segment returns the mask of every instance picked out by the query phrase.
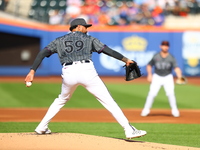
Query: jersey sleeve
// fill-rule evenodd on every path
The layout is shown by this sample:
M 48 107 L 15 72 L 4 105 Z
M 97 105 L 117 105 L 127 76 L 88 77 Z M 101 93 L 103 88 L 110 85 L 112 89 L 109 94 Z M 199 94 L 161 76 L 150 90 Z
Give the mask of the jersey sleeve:
M 118 52 L 114 50 L 113 50 L 110 48 L 106 46 L 105 47 L 102 52 L 107 55 L 115 58 L 119 60 L 122 60 L 124 56 Z
M 149 62 L 148 65 L 153 66 L 155 63 L 154 58 L 155 56 L 155 54 Z
M 178 67 L 178 65 L 176 59 L 172 56 L 171 55 L 172 59 L 172 67 L 174 68 Z
M 57 53 L 57 49 L 56 40 L 55 40 L 51 42 L 45 47 L 45 48 L 49 50 L 50 52 L 51 50 L 51 54 L 56 53 Z
M 94 38 L 92 42 L 93 51 L 96 52 L 101 53 L 105 47 L 106 45 L 102 43 L 102 42 L 95 38 Z
M 41 51 L 40 51 L 35 59 L 33 64 L 31 68 L 32 69 L 36 71 L 39 66 L 44 58 L 47 57 L 48 57 L 52 54 L 51 53 L 48 49 L 45 48 Z

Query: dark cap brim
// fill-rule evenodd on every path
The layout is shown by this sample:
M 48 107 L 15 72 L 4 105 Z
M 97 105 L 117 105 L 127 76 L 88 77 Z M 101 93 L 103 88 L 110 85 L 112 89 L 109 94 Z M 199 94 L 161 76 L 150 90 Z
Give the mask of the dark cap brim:
M 91 24 L 85 24 L 87 25 L 82 25 L 86 27 L 91 27 L 93 25 Z
M 86 24 L 86 25 L 82 25 L 83 26 L 87 28 L 92 26 L 92 24 Z M 69 28 L 71 32 L 73 29 L 77 27 L 77 25 L 74 26 L 72 26 Z M 81 25 L 81 24 L 80 24 Z

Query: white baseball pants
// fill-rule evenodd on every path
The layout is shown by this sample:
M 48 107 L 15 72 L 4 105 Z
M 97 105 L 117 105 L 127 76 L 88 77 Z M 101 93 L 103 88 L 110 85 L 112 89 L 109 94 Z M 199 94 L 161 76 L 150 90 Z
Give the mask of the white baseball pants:
M 146 102 L 144 106 L 144 109 L 149 110 L 151 108 L 154 101 L 154 99 L 157 95 L 161 87 L 163 86 L 166 93 L 167 98 L 168 96 L 169 103 L 171 108 L 177 110 L 177 106 L 176 101 L 174 90 L 174 83 L 173 76 L 174 75 L 170 74 L 166 76 L 160 76 L 156 74 L 153 74 L 152 81 L 150 86 L 150 90 L 147 97 Z
M 99 102 L 109 111 L 118 122 L 125 130 L 129 130 L 130 127 L 129 122 L 125 116 L 120 108 L 114 100 L 107 89 L 105 85 L 100 78 L 97 73 L 92 61 L 89 62 L 91 63 L 82 63 L 78 61 L 79 62 L 75 62 L 71 65 L 65 66 L 63 66 L 62 71 L 62 77 L 63 79 L 61 92 L 59 96 L 54 101 L 49 108 L 46 114 L 36 129 L 37 130 L 44 131 L 48 126 L 48 124 L 51 120 L 60 110 L 71 97 L 77 86 L 81 85 L 85 87 L 90 93 L 94 95 Z M 80 100 L 84 101 L 84 98 L 80 99 Z

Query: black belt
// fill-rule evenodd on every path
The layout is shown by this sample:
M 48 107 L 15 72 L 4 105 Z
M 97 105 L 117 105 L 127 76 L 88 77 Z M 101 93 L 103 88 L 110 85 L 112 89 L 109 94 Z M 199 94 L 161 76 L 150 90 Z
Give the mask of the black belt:
M 86 63 L 90 63 L 90 60 L 80 60 L 82 61 L 78 61 L 76 62 Z M 61 65 L 68 66 L 66 65 L 71 65 L 75 62 L 70 62 L 68 63 L 64 63 Z

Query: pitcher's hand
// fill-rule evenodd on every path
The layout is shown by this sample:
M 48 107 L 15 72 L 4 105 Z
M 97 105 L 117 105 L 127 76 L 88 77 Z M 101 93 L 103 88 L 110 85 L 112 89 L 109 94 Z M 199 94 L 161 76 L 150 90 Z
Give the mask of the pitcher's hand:
M 30 70 L 30 71 L 27 75 L 25 79 L 25 83 L 28 82 L 32 82 L 34 78 L 35 71 L 34 70 Z

